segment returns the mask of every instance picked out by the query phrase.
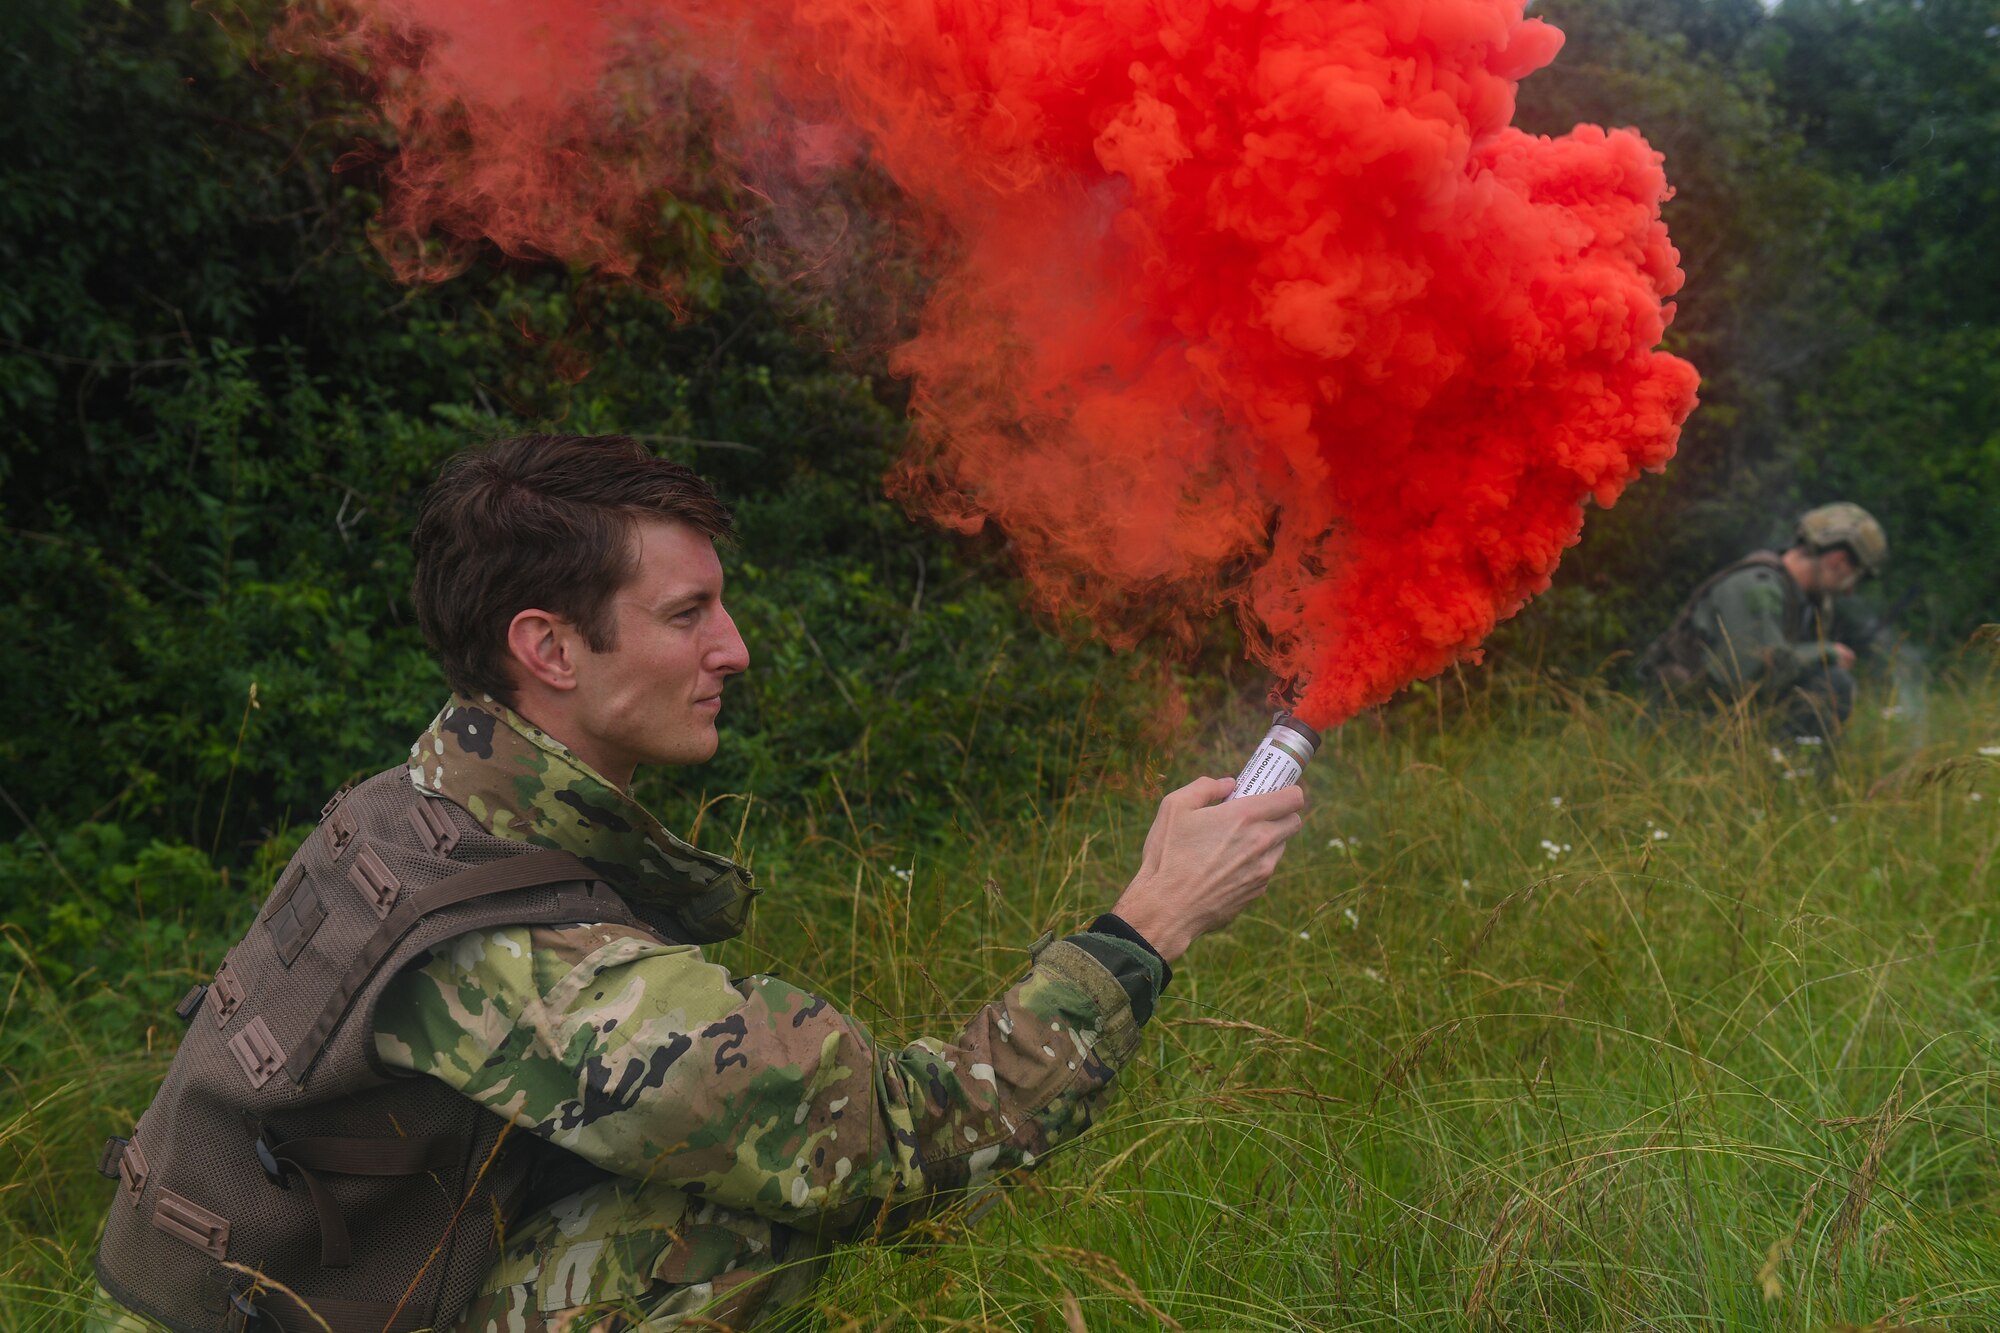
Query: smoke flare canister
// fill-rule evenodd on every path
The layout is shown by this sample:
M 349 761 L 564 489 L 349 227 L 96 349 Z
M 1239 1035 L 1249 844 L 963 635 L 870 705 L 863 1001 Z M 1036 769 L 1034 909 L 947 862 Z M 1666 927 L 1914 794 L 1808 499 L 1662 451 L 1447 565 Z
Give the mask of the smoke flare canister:
M 1298 721 L 1289 712 L 1281 711 L 1274 715 L 1272 726 L 1242 769 L 1229 800 L 1276 791 L 1297 781 L 1319 746 L 1321 737 L 1315 730 Z

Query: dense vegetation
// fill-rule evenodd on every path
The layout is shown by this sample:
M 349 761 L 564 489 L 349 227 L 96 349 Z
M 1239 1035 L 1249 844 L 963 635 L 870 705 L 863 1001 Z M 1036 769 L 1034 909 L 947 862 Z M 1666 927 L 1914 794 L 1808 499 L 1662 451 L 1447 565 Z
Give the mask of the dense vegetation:
M 1554 0 L 1539 7 L 1570 39 L 1555 65 L 1522 85 L 1521 122 L 1548 133 L 1582 120 L 1638 125 L 1664 154 L 1676 195 L 1666 212 L 1688 279 L 1668 342 L 1703 371 L 1702 399 L 1664 484 L 1633 487 L 1616 511 L 1593 522 L 1548 598 L 1520 625 L 1553 657 L 1580 664 L 1644 644 L 1691 584 L 1734 553 L 1788 537 L 1788 516 L 1804 506 L 1842 497 L 1866 503 L 1891 532 L 1895 564 L 1871 610 L 1936 648 L 1997 617 L 2000 577 L 1984 558 L 2000 536 L 1992 499 L 2000 490 L 2000 249 L 1994 245 L 2000 164 L 1990 149 L 2000 125 L 2000 6 L 1985 0 L 1706 0 Z
M 0 1134 L 34 1168 L 11 1176 L 0 1283 L 61 1284 L 93 1226 L 85 1141 L 125 1122 L 159 1066 L 148 1025 L 218 948 L 334 786 L 393 760 L 442 697 L 405 599 L 413 503 L 441 458 L 470 440 L 530 427 L 637 433 L 717 480 L 747 533 L 729 559 L 733 604 L 755 652 L 716 763 L 643 793 L 683 828 L 710 797 L 754 791 L 758 864 L 848 906 L 857 869 L 895 895 L 915 847 L 940 858 L 930 887 L 1044 868 L 1050 891 L 999 910 L 1007 933 L 1092 902 L 1112 871 L 1086 834 L 1123 846 L 1139 813 L 1114 792 L 1082 808 L 1077 776 L 1143 782 L 1148 743 L 1236 741 L 1264 686 L 1222 637 L 1179 681 L 1030 624 L 1008 587 L 1004 544 L 953 542 L 911 525 L 878 485 L 901 440 L 901 390 L 821 294 L 763 284 L 725 265 L 700 207 L 676 203 L 660 242 L 686 277 L 678 308 L 558 267 L 490 262 L 435 288 L 399 287 L 367 240 L 389 152 L 352 88 L 265 44 L 277 0 L 43 0 L 0 8 L 0 600 L 0 918 L 12 955 L 0 1069 L 20 1093 Z M 1239 1011 L 1280 1036 L 1172 1029 L 1151 1077 L 1187 1095 L 1129 1115 L 1123 1147 L 1202 1110 L 1206 1153 L 1274 1164 L 1270 1187 L 1208 1204 L 1117 1201 L 1132 1182 L 1075 1168 L 1064 1183 L 1117 1219 L 1099 1239 L 1129 1268 L 1146 1227 L 1235 1227 L 1246 1250 L 1283 1231 L 1321 1248 L 1275 1251 L 1253 1323 L 1321 1280 L 1391 1320 L 1491 1307 L 1606 1324 L 1733 1313 L 1741 1246 L 1819 1244 L 1815 1285 L 1783 1276 L 1785 1323 L 1852 1317 L 1990 1262 L 1961 1220 L 1993 1199 L 1991 1119 L 1957 1097 L 1973 1036 L 1910 1063 L 1924 1035 L 1961 1030 L 1991 997 L 1979 899 L 1993 846 L 1963 829 L 1964 792 L 1773 787 L 1762 825 L 1716 792 L 1743 750 L 1658 745 L 1609 702 L 1556 730 L 1427 690 L 1383 716 L 1322 831 L 1363 832 L 1366 858 L 1302 856 L 1289 871 L 1315 898 L 1280 906 L 1194 999 Z M 2000 157 L 2000 3 L 1948 0 L 1546 0 L 1569 46 L 1522 90 L 1521 122 L 1554 133 L 1580 120 L 1639 125 L 1666 154 L 1688 283 L 1670 341 L 1704 371 L 1703 399 L 1674 468 L 1596 519 L 1550 593 L 1504 634 L 1495 661 L 1589 674 L 1646 641 L 1708 568 L 1783 531 L 1798 506 L 1853 497 L 1885 519 L 1896 553 L 1878 601 L 1913 643 L 1946 655 L 2000 606 Z M 1529 1048 L 1474 1018 L 1458 944 L 1471 920 L 1538 882 L 1517 814 L 1590 781 L 1603 802 L 1543 824 L 1650 817 L 1685 832 L 1667 899 L 1619 877 L 1538 899 L 1533 926 L 1496 916 L 1492 992 L 1556 1009 L 1506 1021 L 1551 1032 L 1551 1077 L 1606 1083 L 1595 1131 L 1546 1110 Z M 1914 1192 L 1856 1271 L 1829 1240 L 1858 1138 L 1901 1143 Z M 1447 800 L 1412 764 L 1464 765 L 1490 742 L 1490 793 L 1468 775 L 1430 823 L 1397 824 L 1392 798 Z M 1262 1007 L 1251 953 L 1340 986 L 1280 1012 Z M 1294 1069 L 1329 1009 L 1380 1058 Z M 1375 911 L 1393 894 L 1403 918 L 1329 945 L 1320 900 Z M 1949 961 L 1915 979 L 1887 967 L 1884 941 L 1917 931 Z M 968 936 L 939 975 L 967 1001 L 995 965 Z M 1147 1291 L 1226 1293 L 1173 1270 L 1176 1245 L 1137 1275 Z M 1826 1009 L 1787 1009 L 1782 990 L 1851 965 Z M 1048 1247 L 1028 1220 L 998 1290 L 1030 1281 Z M 1817 1083 L 1732 1101 L 1803 1051 Z M 1168 1158 L 1157 1184 L 1202 1198 L 1203 1158 Z M 1924 1078 L 1957 1118 L 1904 1132 Z M 1767 1179 L 1810 1169 L 1826 1186 L 1809 1208 Z M 1807 899 L 1838 883 L 1867 893 L 1858 917 Z M 1838 839 L 1836 863 L 1779 839 L 1781 827 Z M 1991 729 L 1993 696 L 1974 688 L 1953 723 Z M 1291 1084 L 1311 1090 L 1303 1124 L 1266 1114 Z M 1622 843 L 1591 852 L 1605 871 L 1643 871 Z M 1108 1271 L 1076 1258 L 1063 1281 L 1083 1295 Z M 1196 735 L 1169 699 L 1178 691 L 1219 729 Z M 1421 718 L 1442 729 L 1431 750 L 1394 737 Z M 1547 777 L 1534 799 L 1508 786 L 1508 766 Z M 0 1326 L 31 1327 L 26 1305 L 0 1295 Z M 1377 1143 L 1363 1164 L 1335 1164 L 1357 1133 Z M 896 1013 L 933 1005 L 916 989 L 882 997 Z M 1591 1149 L 1551 1157 L 1551 1124 Z M 77 1050 L 115 1052 L 79 1082 Z M 1324 1178 L 1305 1187 L 1292 1172 L 1318 1153 Z M 1278 1222 L 1278 1191 L 1313 1227 Z M 1755 1036 L 1767 999 L 1786 1029 Z M 837 994 L 855 974 L 821 960 Z
M 1053 722 L 1094 715 L 1093 738 L 1128 736 L 1151 707 L 1157 675 L 1051 637 L 1022 618 L 1005 586 L 1004 549 L 949 543 L 910 524 L 881 497 L 878 478 L 900 442 L 900 391 L 819 294 L 763 286 L 723 264 L 702 210 L 674 203 L 660 261 L 688 274 L 677 309 L 553 266 L 489 263 L 437 288 L 399 288 L 366 240 L 386 144 L 352 91 L 319 66 L 269 49 L 272 0 L 193 8 L 173 0 L 8 6 L 0 90 L 12 144 L 0 164 L 1 668 L 8 680 L 0 913 L 42 932 L 44 891 L 60 884 L 83 938 L 123 911 L 133 876 L 173 878 L 177 894 L 248 868 L 335 785 L 394 756 L 440 695 L 404 600 L 411 505 L 440 458 L 469 439 L 532 425 L 637 432 L 707 471 L 739 506 L 749 539 L 732 561 L 737 599 L 760 662 L 733 704 L 728 749 L 693 781 L 828 817 L 848 790 L 871 792 L 870 820 L 935 827 L 1005 791 L 1059 792 L 1074 758 L 1038 742 Z M 1755 0 L 1560 0 L 1545 7 L 1571 40 L 1557 65 L 1523 85 L 1522 123 L 1557 131 L 1579 120 L 1640 124 L 1669 157 L 1672 226 L 1690 277 L 1672 340 L 1705 370 L 1704 399 L 1673 472 L 1598 520 L 1551 595 L 1500 645 L 1578 669 L 1643 643 L 1706 568 L 1773 535 L 1796 505 L 1844 494 L 1874 505 L 1896 538 L 1887 596 L 1919 639 L 1948 645 L 1990 616 L 2000 587 L 1989 510 L 2000 481 L 1995 129 L 2000 129 L 2000 13 L 1989 0 L 1794 0 L 1769 13 Z M 1262 686 L 1222 639 L 1196 678 L 1254 700 Z
M 732 695 L 730 752 L 690 780 L 800 809 L 838 811 L 842 788 L 869 790 L 876 818 L 945 823 L 965 801 L 1060 784 L 1075 756 L 1042 745 L 1046 722 L 1096 712 L 1129 732 L 1132 667 L 1040 634 L 1020 615 L 988 552 L 917 530 L 882 498 L 879 478 L 899 440 L 900 403 L 820 311 L 775 300 L 692 245 L 682 311 L 560 270 L 494 266 L 438 289 L 403 290 L 366 242 L 373 176 L 344 90 L 257 45 L 269 12 L 59 2 L 7 8 L 0 95 L 14 139 L 0 174 L 0 396 L 6 407 L 0 669 L 9 680 L 1 788 L 12 827 L 0 847 L 0 916 L 26 925 L 51 959 L 82 961 L 142 882 L 179 904 L 203 899 L 254 866 L 339 783 L 391 761 L 443 698 L 407 605 L 407 534 L 416 499 L 442 457 L 472 440 L 528 427 L 634 432 L 700 467 L 733 501 L 749 539 L 731 560 L 732 601 L 759 667 Z M 691 807 L 700 788 L 654 793 Z

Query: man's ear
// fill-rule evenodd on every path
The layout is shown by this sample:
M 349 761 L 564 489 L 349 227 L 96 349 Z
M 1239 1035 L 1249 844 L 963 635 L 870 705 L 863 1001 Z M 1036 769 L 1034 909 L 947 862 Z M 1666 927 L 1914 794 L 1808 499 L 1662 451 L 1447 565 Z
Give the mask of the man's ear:
M 532 608 L 518 612 L 508 626 L 507 645 L 514 668 L 523 683 L 534 682 L 552 690 L 567 691 L 576 687 L 575 665 L 572 656 L 576 635 L 567 620 L 552 613 Z

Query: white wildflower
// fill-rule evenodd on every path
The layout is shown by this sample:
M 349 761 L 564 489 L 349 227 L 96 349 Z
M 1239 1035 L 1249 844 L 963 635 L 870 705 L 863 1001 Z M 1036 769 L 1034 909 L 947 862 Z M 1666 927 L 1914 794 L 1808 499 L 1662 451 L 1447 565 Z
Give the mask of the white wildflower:
M 1310 936 L 1309 932 L 1304 930 L 1298 931 L 1298 938 L 1302 940 L 1309 940 Z
M 1564 805 L 1563 796 L 1557 795 L 1550 798 L 1550 804 L 1552 808 L 1559 809 Z
M 1358 929 L 1359 920 L 1358 913 L 1352 907 L 1343 909 L 1343 915 L 1352 929 Z
M 1657 828 L 1652 831 L 1651 836 L 1653 840 L 1658 841 L 1669 839 L 1669 831 L 1663 828 Z
M 1969 799 L 1974 802 L 1978 802 L 1984 799 L 1982 792 L 1976 790 L 1969 793 Z
M 1786 757 L 1783 751 L 1780 747 L 1774 745 L 1770 747 L 1769 753 L 1772 762 L 1783 765 L 1786 761 Z
M 1382 974 L 1375 969 L 1371 968 L 1363 968 L 1363 975 L 1369 980 L 1377 984 L 1384 984 L 1385 980 Z
M 1985 745 L 1978 747 L 1978 754 L 1985 757 L 2000 757 L 2000 745 Z
M 1327 846 L 1333 849 L 1344 849 L 1347 845 L 1345 840 L 1339 836 L 1328 839 Z

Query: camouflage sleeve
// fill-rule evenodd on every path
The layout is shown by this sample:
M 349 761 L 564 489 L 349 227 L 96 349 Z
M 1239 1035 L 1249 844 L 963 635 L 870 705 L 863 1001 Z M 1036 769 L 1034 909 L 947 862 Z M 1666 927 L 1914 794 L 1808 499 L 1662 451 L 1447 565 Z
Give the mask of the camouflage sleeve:
M 618 1174 L 672 1185 L 701 1198 L 819 1231 L 898 1224 L 936 1200 L 1036 1160 L 1089 1126 L 1094 1105 L 1134 1048 L 1159 986 L 1159 961 L 1128 941 L 1089 933 L 1041 946 L 1025 976 L 947 1042 L 921 1040 L 899 1049 L 877 1047 L 862 1024 L 800 988 L 766 975 L 735 979 L 692 946 L 670 945 L 616 925 L 506 928 L 463 936 L 393 982 L 375 1013 L 376 1047 L 387 1064 L 438 1077 L 513 1122 Z
M 1807 668 L 1826 659 L 1827 647 L 1818 643 L 1800 644 L 1789 642 L 1784 622 L 1785 592 L 1778 580 L 1786 576 L 1770 569 L 1753 568 L 1734 575 L 1711 589 L 1695 623 L 1708 644 L 1707 671 L 1713 683 L 1734 694 L 1761 683 L 1778 693 L 1795 683 Z

